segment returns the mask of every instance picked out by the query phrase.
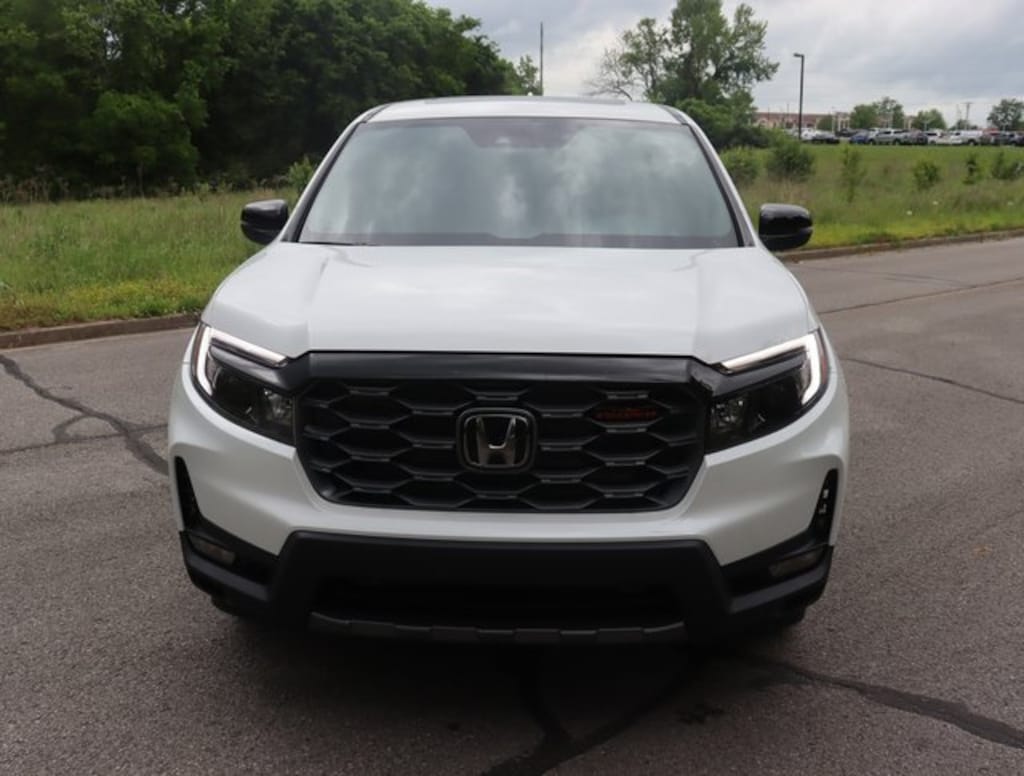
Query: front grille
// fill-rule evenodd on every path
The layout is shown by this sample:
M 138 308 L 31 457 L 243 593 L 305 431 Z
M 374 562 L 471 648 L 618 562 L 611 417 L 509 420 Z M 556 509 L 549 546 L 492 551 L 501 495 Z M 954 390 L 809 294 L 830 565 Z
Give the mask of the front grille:
M 703 458 L 704 403 L 687 383 L 632 384 L 558 380 L 525 383 L 489 381 L 319 379 L 313 382 L 297 401 L 298 451 L 312 484 L 321 496 L 333 502 L 362 506 L 443 510 L 526 512 L 608 512 L 656 510 L 673 506 L 684 497 Z M 534 457 L 526 471 L 490 472 L 463 465 L 458 451 L 459 421 L 468 411 L 479 410 L 517 410 L 533 416 L 537 438 Z

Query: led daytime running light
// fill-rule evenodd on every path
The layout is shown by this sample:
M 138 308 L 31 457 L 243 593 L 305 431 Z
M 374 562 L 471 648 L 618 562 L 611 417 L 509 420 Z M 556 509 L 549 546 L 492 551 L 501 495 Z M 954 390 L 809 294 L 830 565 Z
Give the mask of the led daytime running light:
M 767 362 L 801 351 L 805 352 L 810 372 L 807 387 L 801 397 L 802 404 L 806 405 L 818 394 L 822 387 L 825 377 L 826 360 L 820 333 L 816 331 L 800 338 L 788 341 L 750 354 L 725 361 L 719 366 L 729 374 L 739 373 L 762 365 Z

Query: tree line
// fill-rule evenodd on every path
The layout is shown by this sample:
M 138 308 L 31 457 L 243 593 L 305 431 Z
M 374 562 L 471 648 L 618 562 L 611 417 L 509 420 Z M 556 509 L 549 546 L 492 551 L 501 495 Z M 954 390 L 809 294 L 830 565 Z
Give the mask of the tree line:
M 479 32 L 479 21 L 413 0 L 0 0 L 0 180 L 43 180 L 72 194 L 115 185 L 131 191 L 208 181 L 244 186 L 279 175 L 302 156 L 322 154 L 347 122 L 372 105 L 400 99 L 448 95 L 523 93 L 536 87 L 536 71 L 528 57 L 515 66 L 500 55 L 497 45 Z
M 966 118 L 960 118 L 950 126 L 941 111 L 934 108 L 920 111 L 908 119 L 902 104 L 892 97 L 884 97 L 877 102 L 854 105 L 849 115 L 850 128 L 867 129 L 881 127 L 909 128 L 922 130 L 979 129 Z M 987 117 L 988 126 L 1007 131 L 1024 129 L 1024 101 L 1013 98 L 1006 98 L 995 104 Z M 818 129 L 827 130 L 832 129 L 832 117 L 823 117 L 819 122 Z

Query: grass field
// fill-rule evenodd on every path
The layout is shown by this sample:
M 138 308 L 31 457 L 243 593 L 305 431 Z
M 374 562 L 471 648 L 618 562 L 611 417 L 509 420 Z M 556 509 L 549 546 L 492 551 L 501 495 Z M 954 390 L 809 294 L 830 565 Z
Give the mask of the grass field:
M 237 220 L 244 202 L 273 195 L 269 191 L 140 200 L 114 200 L 0 206 L 0 330 L 104 319 L 151 316 L 200 310 L 219 281 L 257 248 L 241 236 Z M 816 231 L 809 248 L 900 241 L 924 237 L 984 232 L 1024 226 L 1024 179 L 1011 182 L 996 181 L 988 174 L 999 149 L 862 147 L 866 176 L 851 205 L 845 201 L 840 179 L 842 147 L 813 147 L 816 163 L 815 175 L 804 184 L 771 181 L 762 170 L 767 152 L 758 152 L 762 173 L 754 183 L 741 187 L 753 217 L 762 202 L 791 202 L 809 206 L 816 220 Z M 918 159 L 932 159 L 940 168 L 941 181 L 929 191 L 916 191 L 912 170 Z M 964 185 L 968 154 L 975 153 L 983 168 L 980 183 Z M 1005 149 L 1007 159 L 1024 163 L 1024 149 Z
M 272 196 L 269 191 L 151 199 L 100 200 L 51 204 L 0 206 L 0 330 L 82 321 L 151 316 L 201 310 L 218 282 L 257 248 L 241 235 L 238 223 L 241 207 L 249 200 Z
M 1007 164 L 1024 163 L 1024 148 L 906 147 L 856 147 L 862 154 L 866 174 L 852 204 L 847 204 L 840 181 L 844 146 L 812 146 L 816 163 L 814 176 L 805 183 L 787 183 L 770 180 L 763 172 L 753 184 L 742 187 L 743 196 L 754 219 L 760 203 L 772 201 L 798 203 L 811 209 L 817 227 L 809 248 L 903 241 L 927 237 L 969 234 L 1024 227 L 1024 178 L 1009 182 L 992 179 L 990 169 L 1001 151 Z M 930 160 L 940 168 L 940 180 L 933 188 L 921 192 L 916 189 L 913 168 L 921 160 Z M 964 183 L 969 155 L 975 154 L 980 164 L 980 180 L 971 186 Z M 768 152 L 757 152 L 763 162 Z

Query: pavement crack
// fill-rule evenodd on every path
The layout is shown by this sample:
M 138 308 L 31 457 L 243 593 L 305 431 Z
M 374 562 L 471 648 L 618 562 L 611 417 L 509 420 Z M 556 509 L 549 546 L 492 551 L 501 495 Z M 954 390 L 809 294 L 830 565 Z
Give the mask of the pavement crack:
M 78 414 L 69 419 L 58 424 L 51 430 L 54 437 L 55 443 L 60 444 L 66 443 L 71 441 L 75 438 L 68 434 L 71 427 L 80 422 L 89 418 L 89 416 L 84 414 Z M 117 436 L 116 432 L 114 435 Z
M 844 363 L 852 363 L 894 373 L 900 374 L 936 382 L 954 387 L 991 398 L 1019 405 L 1024 405 L 1024 399 L 998 393 L 952 379 L 900 367 L 896 367 L 853 357 L 845 357 L 841 356 L 840 360 Z
M 967 705 L 925 695 L 904 691 L 847 678 L 831 676 L 777 661 L 750 655 L 735 658 L 752 666 L 767 669 L 781 682 L 802 684 L 811 683 L 855 692 L 875 704 L 952 725 L 973 736 L 1013 749 L 1024 750 L 1024 731 L 1001 721 L 973 712 Z
M 1018 277 L 990 283 L 970 285 L 928 293 L 917 294 L 881 301 L 860 303 L 831 309 L 818 311 L 819 316 L 829 315 L 878 307 L 906 302 L 960 294 L 1018 284 L 1024 281 L 1024 277 Z
M 901 280 L 927 282 L 947 286 L 953 289 L 966 289 L 976 287 L 971 284 L 951 279 L 910 273 L 903 273 L 878 270 L 852 269 L 845 267 L 812 266 L 807 264 L 801 264 L 801 268 L 806 271 L 853 274 L 884 278 L 894 280 Z
M 544 734 L 540 742 L 532 751 L 517 755 L 486 770 L 482 776 L 539 776 L 590 751 L 623 733 L 644 717 L 676 695 L 688 676 L 680 669 L 661 688 L 614 719 L 579 738 L 573 738 L 560 723 L 544 697 L 541 685 L 539 666 L 534 662 L 521 672 L 520 687 L 526 709 Z
M 66 439 L 61 439 L 49 442 L 22 446 L 14 448 L 0 449 L 0 455 L 10 455 L 34 451 L 45 450 L 62 446 L 121 438 L 121 434 L 116 432 L 88 437 L 70 437 Z
M 43 399 L 75 412 L 78 416 L 55 427 L 54 432 L 57 443 L 68 440 L 62 440 L 60 434 L 66 435 L 67 427 L 84 418 L 92 418 L 106 423 L 112 427 L 122 439 L 128 452 L 137 460 L 162 476 L 168 476 L 168 462 L 141 438 L 151 429 L 128 422 L 110 414 L 92 408 L 77 400 L 58 396 L 42 386 L 26 373 L 14 359 L 0 354 L 0 363 L 7 374 Z

